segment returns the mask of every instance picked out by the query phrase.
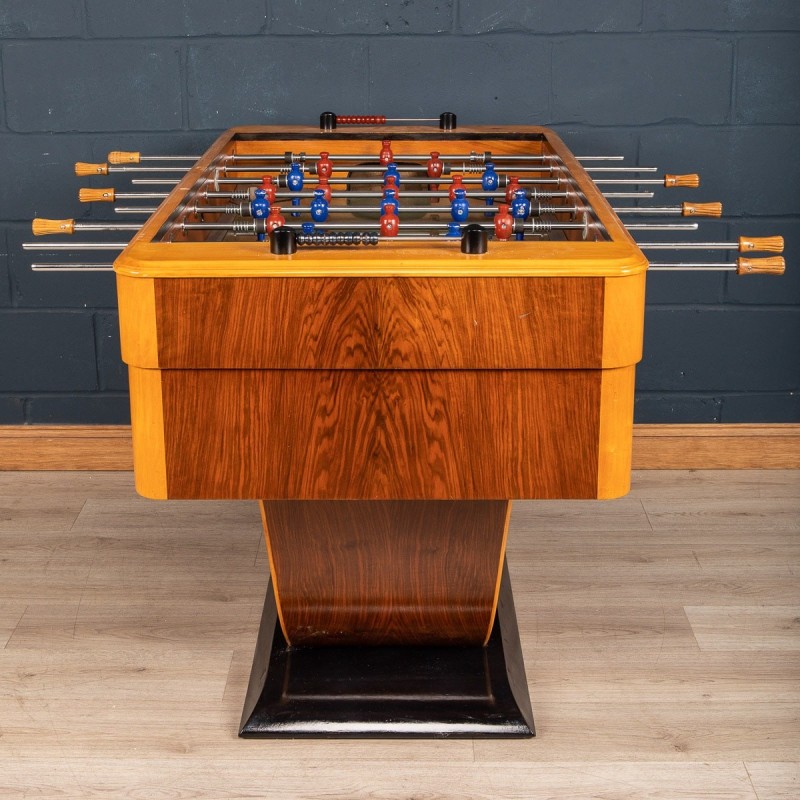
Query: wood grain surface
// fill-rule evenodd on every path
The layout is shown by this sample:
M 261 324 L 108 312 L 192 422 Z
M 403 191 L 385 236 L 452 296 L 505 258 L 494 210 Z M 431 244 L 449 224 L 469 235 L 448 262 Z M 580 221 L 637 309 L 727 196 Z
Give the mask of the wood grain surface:
M 478 499 L 596 497 L 599 435 L 600 370 L 373 371 L 279 370 L 163 370 L 162 379 L 168 491 L 171 498 L 344 499 Z
M 602 278 L 330 278 L 276 278 L 164 279 L 156 281 L 158 362 L 127 361 L 138 366 L 170 368 L 379 369 L 471 369 L 598 368 L 604 360 L 607 366 L 626 366 L 639 360 L 642 330 L 634 326 L 604 336 L 604 282 Z M 615 283 L 633 290 L 644 280 L 635 276 Z M 616 358 L 604 358 L 604 348 L 617 347 Z M 623 346 L 634 338 L 634 348 Z
M 498 573 L 503 560 L 509 501 L 265 501 L 261 505 L 279 614 L 285 637 L 292 645 L 383 644 L 484 644 L 493 620 Z

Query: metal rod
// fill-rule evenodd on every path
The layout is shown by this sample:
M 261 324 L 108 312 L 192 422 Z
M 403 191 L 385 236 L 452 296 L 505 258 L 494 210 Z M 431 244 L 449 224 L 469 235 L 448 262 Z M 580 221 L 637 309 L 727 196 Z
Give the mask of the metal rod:
M 184 160 L 188 160 L 195 161 L 199 160 L 202 156 L 181 155 L 140 155 L 139 157 L 140 161 L 161 161 Z
M 167 197 L 169 193 L 163 192 L 164 193 L 141 192 L 116 192 L 115 190 L 114 195 L 115 199 L 120 200 L 147 199 L 163 199 Z
M 724 250 L 739 250 L 739 245 L 735 243 L 709 242 L 700 242 L 696 243 L 690 242 L 680 242 L 676 243 L 660 242 L 651 242 L 647 243 L 636 243 L 640 249 L 663 250 L 681 249 Z
M 398 210 L 398 214 L 450 213 L 450 206 L 423 205 L 425 206 L 401 206 Z M 368 213 L 381 214 L 381 209 L 377 206 L 347 206 L 331 205 L 327 208 L 329 213 Z M 199 214 L 211 214 L 215 213 L 230 214 L 239 214 L 241 209 L 222 206 L 187 206 L 187 209 Z M 469 209 L 470 214 L 495 213 L 499 211 L 498 206 L 474 206 Z M 309 206 L 281 206 L 283 212 L 292 214 L 301 213 L 308 214 L 311 210 Z
M 662 179 L 603 179 L 595 180 L 594 183 L 599 186 L 602 185 L 652 185 L 665 186 L 663 177 Z
M 551 173 L 562 170 L 561 166 L 545 162 L 527 163 L 522 162 L 507 167 L 520 172 L 546 172 Z M 234 165 L 220 168 L 226 173 L 230 172 L 243 173 L 264 173 L 268 171 L 286 174 L 290 168 L 285 163 L 281 168 L 258 166 L 238 166 Z M 654 173 L 658 171 L 658 167 L 585 167 L 586 172 L 641 173 Z M 379 164 L 371 165 L 356 164 L 333 168 L 335 173 L 381 172 L 386 168 Z M 480 172 L 482 167 L 479 162 L 473 163 L 462 162 L 461 166 L 457 164 L 446 164 L 443 175 L 447 175 L 463 172 Z M 422 164 L 412 166 L 398 166 L 396 170 L 400 173 L 418 172 L 423 168 Z M 311 175 L 316 174 L 316 166 L 312 163 L 304 166 L 304 173 Z M 398 161 L 399 165 L 404 161 Z
M 131 184 L 138 185 L 168 185 L 175 186 L 181 181 L 172 179 L 135 179 L 131 179 Z
M 113 271 L 113 264 L 83 264 L 77 263 L 73 264 L 65 263 L 34 263 L 30 265 L 32 271 L 47 272 L 98 272 Z
M 248 221 L 236 221 L 234 222 L 183 222 L 175 226 L 183 230 L 224 230 L 242 234 L 255 233 L 255 223 Z M 525 223 L 526 229 L 530 227 L 530 232 L 546 232 L 552 230 L 583 230 L 590 226 L 583 223 L 571 223 L 547 222 L 536 220 L 529 220 Z M 335 227 L 341 230 L 380 230 L 380 222 L 357 222 L 355 223 L 335 223 L 331 226 L 326 224 L 327 227 Z M 416 230 L 446 230 L 447 222 L 409 222 L 404 224 L 405 229 Z
M 134 223 L 100 222 L 74 222 L 74 231 L 84 231 L 88 232 L 109 231 L 113 232 L 124 231 L 135 231 L 140 229 L 141 225 Z
M 134 207 L 114 206 L 114 212 L 118 214 L 142 215 L 146 215 L 148 216 L 154 213 L 158 209 L 155 207 Z
M 188 171 L 189 167 L 158 167 L 136 166 L 114 165 L 107 165 L 107 169 L 109 173 L 127 173 L 131 172 L 142 173 L 142 172 L 149 173 L 177 172 L 184 173 Z
M 638 224 L 624 225 L 628 231 L 645 230 L 664 230 L 685 231 L 698 230 L 698 223 L 673 223 L 671 224 Z
M 737 271 L 737 265 L 725 262 L 721 263 L 683 262 L 677 262 L 673 264 L 665 263 L 650 263 L 648 269 L 656 271 L 688 270 L 695 271 Z
M 486 162 L 486 153 L 488 152 L 489 160 L 495 162 L 505 162 L 525 160 L 540 162 L 550 161 L 563 163 L 559 156 L 552 154 L 496 154 L 487 151 L 464 154 L 449 154 L 441 153 L 438 157 L 442 162 L 455 161 L 469 161 L 479 165 Z M 229 163 L 263 161 L 280 161 L 287 164 L 287 154 L 268 154 L 235 154 L 227 157 Z M 329 154 L 328 159 L 332 161 L 369 160 L 379 161 L 379 154 L 373 153 Z M 418 154 L 394 154 L 392 160 L 396 162 L 413 160 L 427 162 L 430 153 Z M 625 157 L 620 155 L 598 156 L 574 156 L 579 161 L 623 161 Z M 317 154 L 290 152 L 290 160 L 297 162 L 318 160 Z M 170 157 L 159 157 L 166 159 Z
M 637 172 L 646 173 L 658 172 L 658 167 L 635 167 L 586 167 L 585 172 L 605 172 L 624 173 L 628 172 L 639 173 Z
M 614 211 L 619 214 L 659 214 L 663 215 L 676 214 L 681 215 L 684 209 L 680 206 L 670 206 L 668 207 L 635 207 L 615 208 Z
M 373 178 L 340 178 L 328 180 L 331 186 L 344 184 L 357 185 L 373 185 L 382 183 L 382 176 L 377 176 Z M 427 177 L 402 177 L 402 185 L 439 183 L 448 186 L 453 182 L 449 180 L 435 179 Z M 260 185 L 261 181 L 257 179 L 241 179 L 221 178 L 217 179 L 209 178 L 207 183 L 225 184 Z M 563 178 L 553 178 L 531 179 L 520 178 L 519 182 L 523 184 L 550 185 L 563 185 L 565 182 Z M 462 183 L 466 185 L 480 185 L 482 182 L 481 178 L 462 178 Z M 319 178 L 305 178 L 304 183 L 311 185 L 318 185 Z
M 30 243 L 26 242 L 21 245 L 24 250 L 52 251 L 55 250 L 122 250 L 128 246 L 128 242 L 116 242 L 112 243 L 94 242 L 60 242 L 42 243 L 36 242 Z

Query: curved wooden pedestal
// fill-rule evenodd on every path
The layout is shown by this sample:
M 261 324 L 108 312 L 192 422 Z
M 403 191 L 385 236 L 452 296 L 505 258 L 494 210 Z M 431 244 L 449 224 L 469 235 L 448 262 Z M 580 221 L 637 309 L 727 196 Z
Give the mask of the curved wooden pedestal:
M 504 553 L 511 501 L 442 501 L 265 501 L 261 503 L 272 578 L 265 605 L 240 735 L 244 736 L 533 736 L 533 724 Z
M 487 646 L 371 646 L 289 647 L 278 624 L 272 583 L 268 588 L 239 734 L 246 738 L 318 738 L 327 737 L 350 738 L 517 738 L 534 736 L 534 726 L 508 572 L 504 566 L 496 618 Z

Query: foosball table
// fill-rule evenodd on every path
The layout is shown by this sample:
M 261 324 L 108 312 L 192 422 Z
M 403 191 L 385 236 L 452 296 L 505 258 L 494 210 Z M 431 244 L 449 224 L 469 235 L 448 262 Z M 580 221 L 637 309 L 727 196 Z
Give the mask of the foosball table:
M 159 206 L 117 207 L 121 213 L 146 215 L 144 224 L 35 220 L 34 234 L 123 229 L 135 233 L 129 242 L 85 244 L 85 249 L 121 249 L 116 261 L 122 355 L 129 369 L 136 488 L 144 497 L 259 500 L 271 574 L 240 731 L 243 736 L 532 736 L 534 728 L 505 554 L 512 499 L 616 498 L 629 491 L 635 366 L 641 357 L 646 269 L 729 269 L 742 274 L 783 272 L 782 257 L 650 265 L 642 250 L 685 249 L 782 252 L 781 237 L 712 243 L 637 243 L 635 231 L 698 228 L 694 221 L 623 223 L 621 218 L 720 216 L 718 203 L 647 207 L 641 186 L 692 188 L 697 175 L 622 178 L 612 156 L 575 157 L 552 131 L 541 127 L 457 127 L 454 114 L 441 114 L 438 126 L 380 117 L 342 117 L 326 112 L 317 127 L 245 127 L 228 130 L 200 157 L 111 153 L 107 164 L 78 164 L 78 174 L 155 173 L 146 192 L 82 188 L 83 201 L 162 200 Z M 105 264 L 36 264 L 35 270 L 111 269 Z

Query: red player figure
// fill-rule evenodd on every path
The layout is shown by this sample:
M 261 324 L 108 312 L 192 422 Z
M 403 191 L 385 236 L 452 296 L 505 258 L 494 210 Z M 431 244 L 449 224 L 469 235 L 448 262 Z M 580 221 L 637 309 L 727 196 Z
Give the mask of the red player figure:
M 498 240 L 506 240 L 510 238 L 513 232 L 514 219 L 509 212 L 509 206 L 506 204 L 500 204 L 498 213 L 495 216 L 494 223 L 495 235 Z
M 453 175 L 452 182 L 449 191 L 449 200 L 452 202 L 455 198 L 455 191 L 458 189 L 462 189 L 466 192 L 466 187 L 463 183 L 463 177 L 460 175 Z
M 427 176 L 433 178 L 439 178 L 442 174 L 444 165 L 442 161 L 439 157 L 440 153 L 436 151 L 431 151 L 429 160 L 427 164 Z M 429 190 L 434 192 L 439 190 L 439 183 L 429 184 Z M 432 202 L 438 202 L 438 198 L 432 198 Z
M 321 178 L 330 178 L 333 170 L 333 162 L 330 160 L 328 152 L 322 151 L 324 152 L 320 152 L 320 158 L 316 166 L 317 175 Z
M 505 192 L 505 196 L 506 202 L 510 204 L 513 200 L 515 192 L 520 190 L 522 188 L 519 184 L 519 178 L 513 176 L 509 178 L 509 182 Z
M 382 166 L 386 166 L 393 161 L 393 153 L 391 149 L 391 140 L 382 140 L 382 148 L 379 154 L 379 161 Z
M 380 228 L 382 236 L 390 237 L 397 236 L 399 229 L 399 218 L 394 212 L 393 208 L 389 206 L 386 211 L 381 217 L 380 222 Z
M 282 207 L 273 205 L 267 218 L 266 223 L 267 231 L 270 233 L 277 228 L 285 225 L 286 221 L 284 217 L 280 213 Z
M 399 188 L 396 183 L 396 179 L 393 175 L 388 175 L 385 179 L 382 190 L 383 193 L 388 189 L 393 189 L 396 193 L 395 197 L 399 198 Z
M 273 183 L 272 176 L 266 175 L 262 177 L 261 188 L 265 191 L 267 199 L 271 205 L 274 204 L 276 195 L 276 189 Z
M 319 177 L 317 188 L 324 190 L 324 197 L 327 202 L 330 203 L 332 194 L 331 189 L 329 183 L 329 179 L 326 177 Z

